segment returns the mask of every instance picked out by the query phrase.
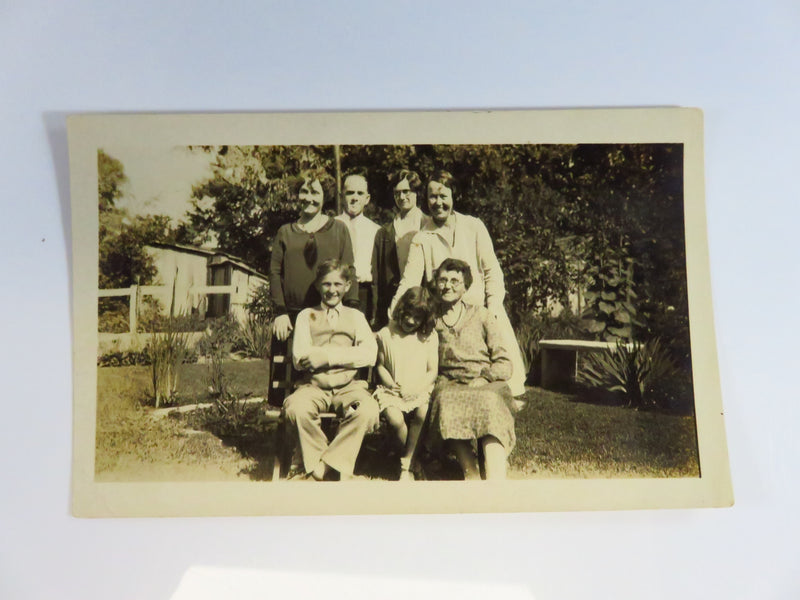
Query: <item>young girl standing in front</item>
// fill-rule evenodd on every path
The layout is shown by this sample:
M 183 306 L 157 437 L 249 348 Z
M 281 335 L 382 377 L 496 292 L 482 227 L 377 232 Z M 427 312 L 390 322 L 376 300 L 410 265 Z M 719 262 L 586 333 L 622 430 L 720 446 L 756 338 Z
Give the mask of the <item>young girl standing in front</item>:
M 424 288 L 416 286 L 406 291 L 398 302 L 393 312 L 391 322 L 377 333 L 378 345 L 377 370 L 381 383 L 375 393 L 383 417 L 395 433 L 400 444 L 404 449 L 400 461 L 400 481 L 413 480 L 410 470 L 412 460 L 427 413 L 431 393 L 438 370 L 438 334 L 434 331 L 435 315 L 431 296 Z M 406 415 L 410 415 L 410 421 L 406 424 Z

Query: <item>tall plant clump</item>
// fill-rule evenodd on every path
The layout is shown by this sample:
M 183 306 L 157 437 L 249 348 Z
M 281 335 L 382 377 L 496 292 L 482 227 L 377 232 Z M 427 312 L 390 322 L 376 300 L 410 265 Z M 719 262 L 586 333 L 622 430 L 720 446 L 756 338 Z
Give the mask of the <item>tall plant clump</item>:
M 150 339 L 145 347 L 145 351 L 150 360 L 155 406 L 160 407 L 162 403 L 173 403 L 176 397 L 178 381 L 179 366 L 184 363 L 190 354 L 188 334 L 180 330 L 178 324 L 179 320 L 175 314 L 175 280 L 173 285 L 169 316 L 164 323 L 162 331 L 152 331 Z
M 268 285 L 264 284 L 255 290 L 246 304 L 247 317 L 241 328 L 241 341 L 246 354 L 255 358 L 269 358 L 272 338 L 272 329 L 273 309 Z
M 210 395 L 214 398 L 216 403 L 229 401 L 234 395 L 229 384 L 229 379 L 224 367 L 224 361 L 228 359 L 233 349 L 240 337 L 240 329 L 236 320 L 232 316 L 228 315 L 216 319 L 210 324 L 204 336 L 198 343 L 198 352 L 208 358 L 208 364 L 207 381 Z
M 577 379 L 581 383 L 602 388 L 612 392 L 621 392 L 626 399 L 628 406 L 635 408 L 651 407 L 655 404 L 652 400 L 657 387 L 676 375 L 677 370 L 666 348 L 659 339 L 656 338 L 646 343 L 639 342 L 625 343 L 618 340 L 615 348 L 588 355 Z
M 244 413 L 236 391 L 230 384 L 230 380 L 223 363 L 228 360 L 235 345 L 241 341 L 241 331 L 238 323 L 230 314 L 216 319 L 212 322 L 197 347 L 199 353 L 207 357 L 208 365 L 206 380 L 213 405 L 204 417 L 205 426 L 226 435 L 236 433 L 243 424 Z
M 241 327 L 241 341 L 243 349 L 247 356 L 254 358 L 264 359 L 269 358 L 272 338 L 271 324 L 249 314 Z
M 590 264 L 586 272 L 587 285 L 586 298 L 586 308 L 584 314 L 586 330 L 606 341 L 628 340 L 632 338 L 634 325 L 640 325 L 637 319 L 637 311 L 634 301 L 636 296 L 632 274 L 634 260 L 628 256 L 624 247 L 618 248 L 608 246 L 593 252 Z

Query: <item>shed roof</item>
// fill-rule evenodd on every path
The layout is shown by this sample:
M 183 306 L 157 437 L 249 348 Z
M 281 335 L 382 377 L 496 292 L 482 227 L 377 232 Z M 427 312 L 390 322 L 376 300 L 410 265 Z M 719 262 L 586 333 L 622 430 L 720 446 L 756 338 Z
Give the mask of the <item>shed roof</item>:
M 153 242 L 145 245 L 150 247 L 166 249 L 208 257 L 209 261 L 218 264 L 229 262 L 237 268 L 250 274 L 268 280 L 267 276 L 252 267 L 234 255 L 218 250 L 206 249 L 184 244 Z

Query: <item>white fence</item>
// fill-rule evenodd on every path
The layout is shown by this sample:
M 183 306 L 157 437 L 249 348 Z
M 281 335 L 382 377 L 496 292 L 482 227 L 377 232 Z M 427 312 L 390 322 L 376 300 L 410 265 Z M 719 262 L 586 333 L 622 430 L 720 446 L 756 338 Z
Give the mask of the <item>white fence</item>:
M 172 291 L 172 286 L 148 286 L 133 285 L 127 288 L 103 289 L 98 289 L 98 300 L 102 298 L 129 297 L 129 324 L 128 331 L 123 333 L 116 333 L 98 332 L 98 353 L 103 354 L 114 351 L 141 350 L 152 334 L 138 332 L 138 315 L 142 297 L 149 296 L 157 298 L 164 306 L 169 307 L 171 303 Z M 239 292 L 236 285 L 220 285 L 212 286 L 190 286 L 187 291 L 189 297 L 197 297 L 206 296 L 210 294 L 231 295 Z M 191 332 L 189 336 L 189 342 L 191 346 L 202 336 L 202 332 Z

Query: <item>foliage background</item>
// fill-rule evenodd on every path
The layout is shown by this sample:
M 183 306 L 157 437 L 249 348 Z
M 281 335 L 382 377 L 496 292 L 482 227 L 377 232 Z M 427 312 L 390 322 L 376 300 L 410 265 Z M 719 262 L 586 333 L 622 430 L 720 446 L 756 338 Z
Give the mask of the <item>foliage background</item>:
M 209 157 L 211 176 L 194 182 L 184 218 L 177 222 L 162 214 L 132 215 L 117 201 L 126 194 L 127 177 L 122 163 L 102 150 L 98 152 L 100 229 L 100 287 L 120 287 L 151 282 L 155 273 L 153 263 L 141 247 L 151 241 L 174 242 L 215 247 L 241 258 L 260 271 L 267 272 L 272 241 L 280 225 L 296 220 L 298 175 L 303 169 L 318 169 L 330 174 L 365 170 L 372 199 L 365 213 L 382 224 L 392 218 L 393 201 L 388 176 L 399 168 L 411 168 L 425 178 L 437 168 L 449 169 L 456 178 L 455 210 L 481 218 L 489 230 L 505 276 L 506 304 L 529 366 L 536 363 L 538 338 L 565 335 L 587 339 L 664 340 L 681 374 L 677 395 L 691 395 L 691 369 L 683 217 L 683 147 L 678 144 L 631 144 L 515 145 L 209 146 L 190 147 L 189 151 Z M 104 299 L 100 307 L 101 327 L 111 330 L 126 328 L 125 300 Z M 337 186 L 332 176 L 324 180 L 327 213 L 337 213 Z M 578 315 L 563 311 L 560 322 L 552 322 L 552 312 L 573 305 L 576 292 L 581 298 Z M 417 202 L 426 211 L 424 188 Z
M 595 289 L 613 304 L 597 300 L 594 318 L 607 314 L 608 329 L 596 331 L 598 336 L 649 339 L 658 335 L 668 340 L 681 366 L 690 368 L 682 190 L 683 146 L 674 144 L 582 144 L 578 145 L 372 145 L 340 147 L 341 170 L 366 169 L 372 200 L 365 214 L 382 223 L 390 220 L 393 203 L 387 177 L 398 168 L 412 168 L 425 179 L 435 168 L 445 168 L 456 176 L 455 209 L 480 218 L 488 227 L 506 278 L 507 306 L 516 326 L 557 303 L 567 306 L 569 295 L 577 289 Z M 267 271 L 271 241 L 280 226 L 296 218 L 296 175 L 304 168 L 319 168 L 335 173 L 336 160 L 333 146 L 224 146 L 195 148 L 208 154 L 213 162 L 213 177 L 195 184 L 188 219 L 171 233 L 178 240 L 192 244 L 217 243 L 221 249 L 239 256 L 262 271 Z M 624 281 L 624 291 L 599 284 L 599 265 L 611 273 L 606 281 Z M 336 213 L 335 185 L 325 187 L 328 213 Z M 424 192 L 418 203 L 426 211 Z

